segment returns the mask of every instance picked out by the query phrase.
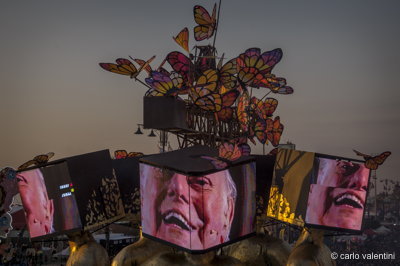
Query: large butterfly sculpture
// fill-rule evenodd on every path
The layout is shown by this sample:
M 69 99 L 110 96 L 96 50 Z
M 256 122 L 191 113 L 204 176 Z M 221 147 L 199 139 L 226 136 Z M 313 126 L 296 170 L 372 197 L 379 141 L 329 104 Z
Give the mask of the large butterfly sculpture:
M 362 153 L 355 150 L 353 150 L 358 156 L 362 156 L 365 160 L 365 167 L 371 170 L 375 170 L 380 166 L 378 165 L 382 165 L 385 160 L 391 155 L 391 152 L 389 151 L 384 152 L 376 156 L 373 156 Z
M 152 71 L 149 78 L 145 79 L 146 83 L 152 88 L 146 92 L 145 96 L 176 96 L 180 91 L 183 85 L 183 79 L 180 75 L 175 72 L 169 73 L 162 72 Z
M 189 32 L 187 27 L 186 27 L 175 37 L 173 37 L 174 41 L 180 46 L 189 54 Z
M 199 5 L 194 6 L 194 19 L 197 24 L 198 24 L 194 29 L 194 36 L 196 41 L 201 41 L 205 39 L 208 39 L 212 37 L 216 28 L 217 23 L 216 16 L 216 5 L 215 3 L 212 14 L 211 16 L 205 8 Z
M 114 153 L 115 160 L 116 159 L 124 159 L 130 157 L 139 157 L 145 155 L 141 152 L 129 152 L 129 153 L 125 150 L 116 150 Z
M 219 148 L 219 157 L 201 156 L 201 158 L 209 160 L 213 165 L 218 170 L 226 168 L 231 162 L 235 161 L 241 157 L 242 155 L 241 151 L 237 144 L 227 143 L 228 142 L 221 144 Z
M 45 164 L 54 156 L 54 152 L 50 152 L 46 154 L 41 154 L 34 157 L 33 159 L 26 162 L 18 167 L 18 170 L 23 170 L 31 166 L 32 165 L 39 166 L 43 164 Z
M 130 60 L 123 58 L 119 58 L 115 60 L 117 64 L 111 63 L 99 63 L 100 67 L 101 67 L 106 70 L 117 74 L 126 75 L 130 76 L 130 78 L 137 78 L 137 77 L 140 73 L 142 69 L 146 69 L 149 64 L 154 60 L 155 56 L 154 56 L 147 60 L 138 70 L 136 67 Z
M 238 75 L 239 80 L 246 85 L 257 88 L 262 87 L 267 87 L 269 82 L 266 78 L 271 72 L 274 66 L 281 60 L 282 56 L 282 50 L 279 48 L 269 51 L 265 52 L 261 55 L 261 50 L 258 48 L 249 48 L 242 54 L 237 57 L 237 62 L 239 70 Z

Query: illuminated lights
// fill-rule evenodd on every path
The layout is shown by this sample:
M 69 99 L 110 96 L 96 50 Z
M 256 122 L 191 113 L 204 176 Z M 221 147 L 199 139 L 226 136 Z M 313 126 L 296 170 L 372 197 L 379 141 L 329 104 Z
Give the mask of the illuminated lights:
M 69 187 L 71 185 L 67 184 L 63 184 L 65 185 L 60 185 L 60 189 L 64 189 Z
M 68 192 L 64 193 L 60 196 L 63 198 L 64 197 L 70 196 L 73 194 L 71 192 Z

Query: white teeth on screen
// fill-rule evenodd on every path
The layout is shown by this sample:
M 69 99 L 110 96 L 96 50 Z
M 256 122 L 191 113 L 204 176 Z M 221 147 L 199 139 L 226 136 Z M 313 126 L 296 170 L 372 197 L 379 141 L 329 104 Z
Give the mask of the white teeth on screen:
M 360 205 L 360 206 L 364 206 L 363 205 L 359 199 L 355 196 L 350 194 L 345 194 L 343 195 L 336 200 L 336 202 L 340 202 L 345 199 L 348 199 L 354 201 Z
M 171 212 L 169 213 L 165 216 L 165 220 L 167 220 L 173 217 L 179 220 L 191 231 L 194 229 L 191 227 L 183 216 L 175 212 Z

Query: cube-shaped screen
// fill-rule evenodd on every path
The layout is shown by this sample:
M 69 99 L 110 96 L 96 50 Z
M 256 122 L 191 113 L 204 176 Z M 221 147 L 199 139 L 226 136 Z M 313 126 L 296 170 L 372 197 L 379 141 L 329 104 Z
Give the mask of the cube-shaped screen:
M 208 160 L 201 158 L 200 154 L 211 155 L 207 152 L 201 153 L 202 148 L 190 148 L 185 151 L 179 151 L 167 153 L 152 160 L 152 156 L 141 159 L 140 168 L 140 182 L 142 229 L 144 236 L 166 242 L 191 253 L 202 253 L 214 248 L 237 241 L 253 234 L 255 230 L 255 204 L 256 176 L 254 159 L 248 159 L 221 170 L 216 170 Z M 154 161 L 162 162 L 161 157 L 163 157 L 172 164 L 155 166 Z M 189 173 L 181 170 L 189 169 L 192 163 L 197 165 Z
M 43 166 L 24 170 L 17 173 L 18 186 L 31 238 L 48 237 L 62 233 L 66 233 L 78 230 L 87 230 L 120 218 L 125 214 L 116 178 L 113 174 L 112 163 L 108 150 L 96 152 L 67 158 L 55 161 Z
M 316 157 L 314 168 L 315 174 L 309 192 L 307 212 L 305 218 L 306 224 L 335 228 L 340 228 L 352 230 L 361 230 L 365 207 L 370 170 L 365 167 L 364 163 L 357 162 L 350 160 L 341 160 L 336 158 Z
M 75 189 L 74 185 L 69 174 L 67 163 L 65 162 L 21 172 L 17 174 L 18 185 L 20 194 L 26 217 L 26 220 L 31 238 L 39 237 L 44 235 L 71 230 L 82 227 L 81 220 L 74 191 Z
M 363 161 L 315 153 L 294 150 L 280 149 L 277 155 L 268 206 L 267 215 L 282 221 L 301 226 L 307 226 L 340 231 L 357 231 L 361 230 L 369 178 L 370 170 L 366 168 Z

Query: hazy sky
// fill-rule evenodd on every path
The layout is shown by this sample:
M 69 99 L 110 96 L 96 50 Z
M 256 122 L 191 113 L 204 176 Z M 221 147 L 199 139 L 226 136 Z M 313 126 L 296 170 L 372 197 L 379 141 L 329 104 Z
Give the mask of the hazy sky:
M 56 159 L 103 149 L 124 149 L 149 153 L 157 152 L 157 139 L 135 134 L 136 124 L 142 122 L 142 99 L 146 88 L 126 77 L 107 72 L 98 66 L 98 62 L 113 62 L 116 58 L 130 56 L 146 59 L 156 54 L 153 66 L 157 66 L 171 50 L 184 51 L 171 39 L 184 27 L 190 28 L 190 47 L 195 44 L 193 36 L 193 6 L 199 3 L 211 11 L 214 2 L 181 0 L 157 1 L 40 1 L 1 1 L 0 8 L 1 57 L 0 72 L 1 91 L 0 104 L 0 117 L 2 121 L 0 167 L 9 166 L 15 167 L 39 154 L 54 151 Z M 355 158 L 352 148 L 368 153 L 378 153 L 389 150 L 393 153 L 377 173 L 380 178 L 400 179 L 397 172 L 400 159 L 400 49 L 400 2 L 396 0 L 372 0 L 300 1 L 223 0 L 216 46 L 219 53 L 231 58 L 251 47 L 260 47 L 263 52 L 280 47 L 285 54 L 273 73 L 285 77 L 295 91 L 293 95 L 275 97 L 280 101 L 276 113 L 285 127 L 281 142 L 293 141 L 298 149 Z M 262 145 L 253 148 L 254 153 L 262 153 Z M 262 97 L 262 90 L 255 94 Z

